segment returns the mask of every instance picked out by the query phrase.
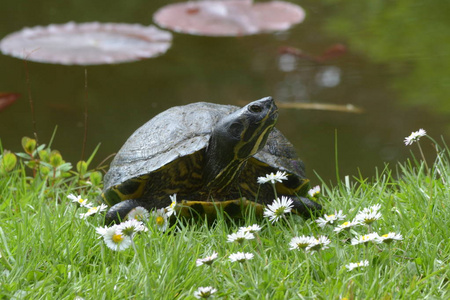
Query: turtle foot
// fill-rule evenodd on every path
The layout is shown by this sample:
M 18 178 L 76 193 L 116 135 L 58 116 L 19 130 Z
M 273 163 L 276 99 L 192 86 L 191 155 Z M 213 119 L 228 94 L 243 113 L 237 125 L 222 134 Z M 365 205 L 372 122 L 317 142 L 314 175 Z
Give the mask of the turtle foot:
M 146 202 L 134 199 L 129 199 L 131 200 L 126 200 L 118 203 L 111 207 L 105 216 L 105 223 L 106 225 L 110 225 L 114 223 L 118 224 L 124 220 L 125 220 L 127 216 L 130 211 L 139 206 L 144 208 L 148 210 L 148 208 L 146 204 Z

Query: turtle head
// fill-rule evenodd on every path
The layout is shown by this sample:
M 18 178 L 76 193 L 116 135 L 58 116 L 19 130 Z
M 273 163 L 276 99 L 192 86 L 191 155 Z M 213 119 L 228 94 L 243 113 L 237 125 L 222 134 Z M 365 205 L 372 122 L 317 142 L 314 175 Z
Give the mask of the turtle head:
M 268 136 L 271 130 L 274 126 L 278 117 L 277 108 L 272 97 L 267 97 L 250 103 L 244 107 L 221 119 L 214 129 L 212 135 L 212 139 L 216 139 L 215 143 L 219 144 L 222 150 L 233 154 L 234 159 L 246 159 L 255 154 L 264 147 Z
M 206 155 L 205 178 L 208 182 L 208 186 L 220 187 L 227 187 L 233 180 L 235 175 L 239 173 L 241 168 L 247 159 L 255 154 L 264 147 L 268 137 L 277 120 L 278 115 L 276 106 L 272 97 L 268 97 L 252 102 L 240 109 L 222 118 L 216 125 L 212 132 Z

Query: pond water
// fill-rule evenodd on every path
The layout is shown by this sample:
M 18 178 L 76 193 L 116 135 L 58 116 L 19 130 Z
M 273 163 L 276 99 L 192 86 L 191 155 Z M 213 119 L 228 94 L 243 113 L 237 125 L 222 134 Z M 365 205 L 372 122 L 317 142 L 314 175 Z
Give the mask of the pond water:
M 57 125 L 57 131 L 52 148 L 60 150 L 65 160 L 75 163 L 81 156 L 84 132 L 85 74 L 87 69 L 88 132 L 86 152 L 91 153 L 97 144 L 101 143 L 95 162 L 99 162 L 118 150 L 132 132 L 156 114 L 172 106 L 201 101 L 240 105 L 270 95 L 280 103 L 322 103 L 343 105 L 351 104 L 365 110 L 360 114 L 330 111 L 281 108 L 277 126 L 291 141 L 306 164 L 308 174 L 316 185 L 319 181 L 314 173 L 326 180 L 336 180 L 335 148 L 337 144 L 340 175 L 371 177 L 388 162 L 392 168 L 409 157 L 411 150 L 417 154 L 417 147 L 405 147 L 402 140 L 413 131 L 423 128 L 436 139 L 449 137 L 450 98 L 450 59 L 449 26 L 450 1 L 418 1 L 400 0 L 395 2 L 330 0 L 322 1 L 297 1 L 306 11 L 306 20 L 286 32 L 233 38 L 217 38 L 174 34 L 172 46 L 164 56 L 132 63 L 86 67 L 27 63 L 31 95 L 34 102 L 37 132 L 41 143 L 47 143 Z M 152 24 L 152 15 L 158 8 L 175 1 L 141 0 L 114 2 L 77 0 L 64 2 L 49 0 L 43 4 L 36 1 L 4 1 L 0 37 L 28 26 L 90 21 Z M 29 102 L 24 61 L 0 55 L 0 92 L 19 92 L 23 96 L 11 106 L 0 112 L 0 138 L 4 148 L 19 152 L 21 136 L 34 136 Z M 344 44 L 347 50 L 343 55 L 320 62 L 279 54 L 279 47 L 294 47 L 312 55 L 319 55 L 336 44 Z M 424 148 L 430 161 L 435 157 L 429 140 L 424 140 Z

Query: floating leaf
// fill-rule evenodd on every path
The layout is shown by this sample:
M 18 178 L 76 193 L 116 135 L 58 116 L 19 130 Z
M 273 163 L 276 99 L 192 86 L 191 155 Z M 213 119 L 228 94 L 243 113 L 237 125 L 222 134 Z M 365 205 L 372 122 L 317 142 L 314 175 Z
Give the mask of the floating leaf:
M 154 21 L 160 26 L 177 32 L 197 35 L 216 36 L 238 36 L 255 34 L 265 32 L 281 31 L 289 29 L 293 25 L 302 22 L 305 16 L 303 9 L 299 6 L 292 3 L 280 1 L 272 1 L 252 4 L 252 1 L 246 0 L 238 0 L 216 1 L 207 0 L 205 1 L 194 1 L 172 4 L 165 6 L 157 11 L 154 16 Z
M 145 26 L 137 24 L 105 23 L 94 22 L 77 24 L 73 22 L 63 24 L 54 24 L 46 26 L 38 26 L 24 29 L 6 36 L 0 43 L 0 49 L 4 54 L 37 62 L 71 65 L 84 65 L 109 64 L 134 61 L 157 56 L 167 51 L 171 44 L 172 37 L 171 33 L 159 29 L 154 26 Z

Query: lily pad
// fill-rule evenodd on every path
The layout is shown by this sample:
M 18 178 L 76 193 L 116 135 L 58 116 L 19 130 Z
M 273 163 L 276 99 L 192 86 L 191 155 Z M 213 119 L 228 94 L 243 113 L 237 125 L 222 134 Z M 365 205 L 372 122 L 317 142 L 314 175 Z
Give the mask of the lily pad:
M 293 25 L 302 22 L 305 16 L 304 10 L 299 6 L 292 3 L 281 1 L 274 1 L 257 3 L 247 0 L 228 0 L 218 1 L 206 0 L 171 4 L 163 7 L 156 12 L 154 16 L 155 23 L 164 28 L 178 32 L 196 35 L 215 36 L 236 36 L 249 35 L 267 32 L 282 31 L 289 29 Z
M 69 23 L 25 28 L 17 32 L 7 35 L 0 43 L 0 49 L 4 54 L 27 60 L 38 62 L 68 65 L 87 65 L 110 64 L 135 61 L 150 58 L 165 53 L 171 45 L 172 36 L 170 32 L 164 31 L 152 26 L 145 26 L 138 24 L 108 23 L 101 23 L 95 22 L 78 24 L 73 22 Z

